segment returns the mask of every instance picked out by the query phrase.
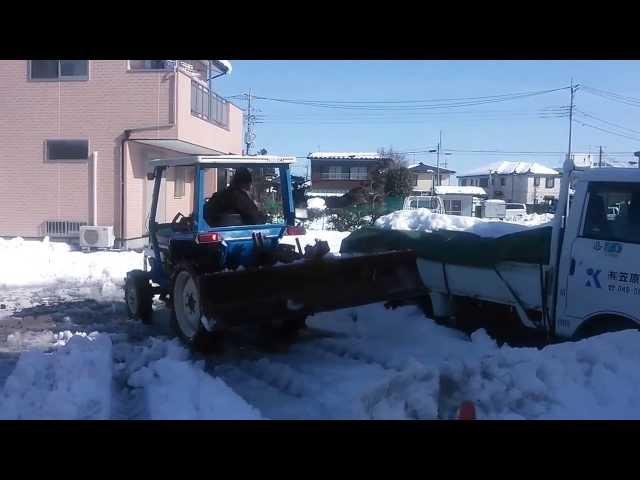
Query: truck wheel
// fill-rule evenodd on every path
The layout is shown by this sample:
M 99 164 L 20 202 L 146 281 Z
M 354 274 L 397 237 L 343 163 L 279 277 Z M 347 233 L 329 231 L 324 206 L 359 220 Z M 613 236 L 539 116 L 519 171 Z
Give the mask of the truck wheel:
M 581 340 L 598 335 L 625 330 L 638 330 L 640 327 L 633 321 L 625 318 L 614 316 L 602 316 L 600 317 L 595 317 L 581 325 L 572 337 L 573 340 Z
M 176 267 L 172 283 L 172 304 L 171 327 L 184 343 L 194 350 L 209 353 L 215 346 L 219 346 L 221 338 L 221 332 L 208 332 L 202 322 L 199 281 L 198 276 L 190 266 L 182 264 Z
M 146 324 L 150 324 L 152 316 L 152 304 L 153 294 L 151 285 L 146 272 L 139 270 L 133 270 L 127 274 L 124 290 L 125 290 L 125 303 L 128 316 L 133 319 L 139 319 Z

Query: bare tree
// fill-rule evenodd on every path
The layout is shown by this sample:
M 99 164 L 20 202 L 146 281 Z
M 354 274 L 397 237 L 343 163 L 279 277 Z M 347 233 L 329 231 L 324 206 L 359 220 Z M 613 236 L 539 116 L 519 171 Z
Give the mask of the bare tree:
M 388 148 L 379 148 L 377 152 L 380 156 L 382 160 L 383 164 L 385 168 L 396 168 L 406 166 L 406 158 L 405 154 L 395 151 L 391 146 Z

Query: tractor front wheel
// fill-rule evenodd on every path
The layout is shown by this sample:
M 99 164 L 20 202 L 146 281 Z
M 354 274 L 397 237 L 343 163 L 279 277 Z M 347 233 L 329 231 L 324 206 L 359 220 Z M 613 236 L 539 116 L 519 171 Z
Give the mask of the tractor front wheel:
M 139 319 L 144 323 L 150 325 L 152 316 L 152 307 L 153 291 L 147 273 L 140 270 L 135 270 L 128 273 L 126 278 L 124 290 L 125 290 L 125 303 L 128 316 L 133 319 Z

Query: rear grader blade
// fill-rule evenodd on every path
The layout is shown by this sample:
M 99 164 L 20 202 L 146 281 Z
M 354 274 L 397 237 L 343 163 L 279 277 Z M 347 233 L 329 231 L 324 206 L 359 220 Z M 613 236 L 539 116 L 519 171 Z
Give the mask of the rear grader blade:
M 231 321 L 264 318 L 280 313 L 297 313 L 309 314 L 378 302 L 402 300 L 427 294 L 417 271 L 415 251 L 395 251 L 374 254 L 332 257 L 327 257 L 250 270 L 205 274 L 200 277 L 200 288 L 203 313 L 210 318 L 227 318 Z

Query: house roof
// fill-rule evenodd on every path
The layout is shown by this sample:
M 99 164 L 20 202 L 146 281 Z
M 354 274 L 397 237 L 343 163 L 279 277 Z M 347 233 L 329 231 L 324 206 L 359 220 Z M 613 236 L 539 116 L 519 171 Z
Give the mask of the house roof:
M 407 166 L 408 169 L 415 173 L 434 173 L 437 171 L 437 167 L 425 164 L 421 162 L 420 163 Z M 441 174 L 454 174 L 455 171 L 440 167 L 439 169 Z
M 486 192 L 482 187 L 474 186 L 436 186 L 434 189 L 436 194 L 439 195 L 453 194 L 466 195 L 484 196 L 488 194 Z
M 378 153 L 374 152 L 313 152 L 306 157 L 309 159 L 338 159 L 369 160 L 377 160 L 382 158 Z
M 458 175 L 458 177 L 479 176 L 493 174 L 524 174 L 547 175 L 558 175 L 558 172 L 553 169 L 535 162 L 513 162 L 504 161 L 500 162 L 495 162 L 474 170 Z
M 261 156 L 225 155 L 215 155 L 211 156 L 195 155 L 182 157 L 157 159 L 149 161 L 150 167 L 192 166 L 198 164 L 220 164 L 228 166 L 233 165 L 251 165 L 276 166 L 284 164 L 292 164 L 296 162 L 296 157 L 289 157 L 269 155 Z

